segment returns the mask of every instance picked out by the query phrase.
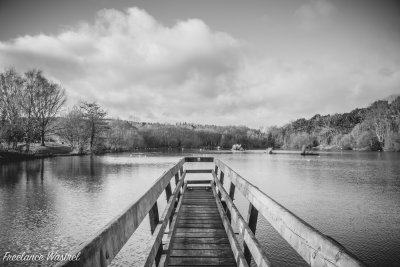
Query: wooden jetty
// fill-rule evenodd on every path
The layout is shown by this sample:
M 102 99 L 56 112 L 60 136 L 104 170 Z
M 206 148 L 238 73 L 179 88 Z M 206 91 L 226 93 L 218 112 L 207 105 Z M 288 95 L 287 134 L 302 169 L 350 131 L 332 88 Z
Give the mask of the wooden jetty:
M 146 252 L 147 257 L 142 266 L 232 266 L 249 267 L 252 260 L 258 266 L 271 266 L 265 252 L 255 236 L 258 214 L 264 217 L 276 230 L 310 266 L 365 266 L 359 259 L 333 239 L 323 234 L 301 219 L 258 189 L 220 160 L 212 157 L 186 157 L 162 175 L 142 197 L 117 216 L 95 235 L 70 254 L 79 256 L 79 261 L 65 261 L 57 263 L 56 267 L 77 266 L 108 266 L 148 214 L 149 216 L 151 235 L 151 245 Z M 233 201 L 236 193 L 241 193 L 250 203 L 246 219 L 237 209 Z M 203 162 L 211 165 L 211 169 L 184 169 L 186 162 Z M 205 173 L 211 175 L 209 180 L 189 180 L 185 177 L 192 173 Z M 160 217 L 157 202 L 164 191 L 167 201 L 167 205 Z M 235 233 L 232 228 L 233 224 L 239 232 Z M 173 192 L 171 183 L 175 185 Z

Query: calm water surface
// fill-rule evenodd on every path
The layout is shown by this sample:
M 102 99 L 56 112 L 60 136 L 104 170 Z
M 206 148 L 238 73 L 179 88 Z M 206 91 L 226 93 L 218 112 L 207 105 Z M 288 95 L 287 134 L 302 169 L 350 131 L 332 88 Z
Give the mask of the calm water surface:
M 164 171 L 174 165 L 184 154 L 168 154 L 158 153 L 136 154 L 123 153 L 99 156 L 63 157 L 14 163 L 0 164 L 0 266 L 52 266 L 51 262 L 8 263 L 1 260 L 5 252 L 18 253 L 38 253 L 46 255 L 51 251 L 68 252 L 94 234 L 119 213 L 140 197 Z M 214 154 L 267 194 L 325 234 L 331 236 L 371 266 L 400 266 L 400 154 L 388 153 L 330 153 L 315 157 L 303 157 L 295 155 L 268 155 L 261 152 Z M 274 266 L 305 266 L 304 262 L 276 233 L 263 218 L 259 218 L 256 235 Z M 150 232 L 146 218 L 142 224 L 113 262 L 112 266 L 142 266 Z M 243 214 L 247 213 L 248 202 L 236 192 L 236 203 Z M 160 211 L 166 205 L 163 194 L 159 200 Z

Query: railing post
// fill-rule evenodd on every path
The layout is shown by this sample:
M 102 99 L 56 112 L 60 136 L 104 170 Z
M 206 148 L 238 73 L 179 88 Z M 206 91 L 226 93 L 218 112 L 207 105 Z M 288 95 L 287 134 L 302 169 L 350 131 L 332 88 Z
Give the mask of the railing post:
M 150 227 L 151 233 L 152 235 L 154 232 L 156 227 L 159 222 L 159 216 L 158 211 L 157 200 L 149 212 Z M 162 251 L 162 245 L 161 243 L 156 253 L 155 260 L 156 266 L 158 266 L 161 257 Z M 167 199 L 168 197 L 168 192 L 167 194 Z M 170 184 L 169 185 L 170 187 Z
M 183 172 L 183 167 L 184 166 L 180 167 L 180 175 L 182 178 Z
M 255 235 L 256 228 L 258 216 L 258 212 L 256 208 L 250 203 L 249 205 L 248 218 L 248 225 L 250 229 L 253 233 Z M 245 242 L 243 243 L 244 251 L 244 256 L 248 264 L 250 265 L 251 261 L 251 254 Z
M 168 202 L 172 194 L 171 186 L 169 182 L 165 189 L 167 202 Z
M 221 170 L 220 175 L 220 180 L 222 187 L 224 183 L 224 174 Z M 218 195 L 221 200 L 221 193 L 219 189 L 218 191 Z
M 150 227 L 151 233 L 152 235 L 156 227 L 159 222 L 159 217 L 158 210 L 157 201 L 156 201 L 151 209 L 150 209 L 149 213 Z
M 235 185 L 231 182 L 230 185 L 229 196 L 233 202 L 234 199 L 235 189 Z
M 177 185 L 179 181 L 179 175 L 178 171 L 175 175 L 175 184 Z

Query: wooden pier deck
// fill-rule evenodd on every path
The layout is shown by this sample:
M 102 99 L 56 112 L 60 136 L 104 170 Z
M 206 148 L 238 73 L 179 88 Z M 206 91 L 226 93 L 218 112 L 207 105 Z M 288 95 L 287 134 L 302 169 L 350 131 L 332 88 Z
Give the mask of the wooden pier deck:
M 350 267 L 365 266 L 359 259 L 334 239 L 322 233 L 262 192 L 220 160 L 212 157 L 187 157 L 179 160 L 177 164 L 161 175 L 147 192 L 118 215 L 91 238 L 68 254 L 79 255 L 78 260 L 68 260 L 57 263 L 56 267 L 93 267 L 109 265 L 131 236 L 148 215 L 151 233 L 150 246 L 146 251 L 147 259 L 140 265 L 145 267 L 190 266 L 228 266 L 249 267 L 253 263 L 260 267 L 272 266 L 263 248 L 255 236 L 259 213 L 303 259 L 309 266 L 340 267 Z M 236 192 L 240 193 L 249 203 L 247 216 L 243 216 L 238 210 L 234 203 Z M 210 169 L 194 169 L 184 168 L 185 163 L 194 162 L 212 164 Z M 201 180 L 187 180 L 186 175 L 192 173 L 209 174 L 211 179 Z M 164 191 L 167 204 L 160 216 L 157 202 Z M 238 232 L 234 233 L 233 226 Z M 172 191 L 172 182 L 175 186 Z M 224 189 L 228 185 L 229 190 Z
M 221 219 L 215 199 L 210 187 L 196 187 L 187 189 L 184 195 L 178 218 L 176 222 L 176 229 L 171 241 L 171 248 L 169 255 L 168 266 L 237 266 L 230 244 Z

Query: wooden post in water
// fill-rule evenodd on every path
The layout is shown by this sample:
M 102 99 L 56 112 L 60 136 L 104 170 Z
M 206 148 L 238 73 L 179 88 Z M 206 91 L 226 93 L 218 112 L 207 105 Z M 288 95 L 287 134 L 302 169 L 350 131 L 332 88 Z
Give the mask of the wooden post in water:
M 256 228 L 258 216 L 258 212 L 256 208 L 250 203 L 249 205 L 248 218 L 248 225 L 250 229 L 253 233 L 255 235 Z M 251 254 L 249 249 L 245 242 L 243 243 L 244 251 L 244 256 L 248 264 L 250 265 L 251 261 Z

